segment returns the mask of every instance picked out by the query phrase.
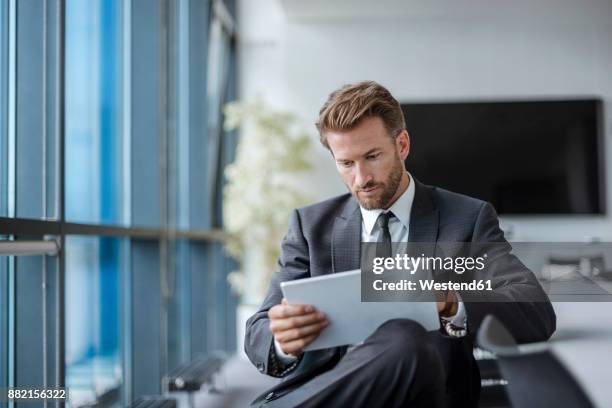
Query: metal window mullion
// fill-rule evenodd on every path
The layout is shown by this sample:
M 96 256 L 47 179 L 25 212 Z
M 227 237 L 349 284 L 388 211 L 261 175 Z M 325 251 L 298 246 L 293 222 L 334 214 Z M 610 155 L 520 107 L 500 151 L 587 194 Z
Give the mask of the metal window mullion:
M 132 121 L 132 80 L 131 70 L 132 46 L 132 0 L 124 0 L 121 15 L 122 72 L 121 76 L 122 84 L 122 182 L 123 224 L 130 227 L 132 220 L 132 178 L 131 165 Z M 121 337 L 122 341 L 120 351 L 123 370 L 123 385 L 122 405 L 127 407 L 133 398 L 132 391 L 132 348 L 133 334 L 131 329 L 133 324 L 131 303 L 132 295 L 131 240 L 127 239 L 122 242 L 123 253 L 121 273 L 120 302 Z
M 123 2 L 122 17 L 122 76 L 122 130 L 122 171 L 123 175 L 122 179 L 123 191 L 122 197 L 123 201 L 123 223 L 128 226 L 131 225 L 132 212 L 131 201 L 132 192 L 131 187 L 131 139 L 132 88 L 131 75 L 131 43 L 132 39 L 131 32 L 132 28 L 131 21 L 132 0 L 126 0 Z
M 154 228 L 122 227 L 109 225 L 68 223 L 64 222 L 0 217 L 0 228 L 3 235 L 12 235 L 16 236 L 23 235 L 52 235 L 56 236 L 65 235 L 106 236 L 125 237 L 139 239 L 149 239 L 156 240 L 165 238 L 176 239 L 186 239 L 198 241 L 223 241 L 225 234 L 221 229 L 189 230 L 181 230 Z
M 57 212 L 61 227 L 65 220 L 65 193 L 65 165 L 64 161 L 65 155 L 65 128 L 64 124 L 65 102 L 65 91 L 64 87 L 65 77 L 65 0 L 56 0 L 56 29 L 55 50 L 56 54 L 55 97 L 55 137 L 57 141 L 57 160 L 58 180 L 56 196 L 57 204 Z M 65 250 L 65 236 L 60 227 L 60 251 L 56 262 L 56 319 L 55 323 L 56 351 L 56 386 L 65 387 Z M 58 402 L 60 407 L 66 406 L 64 402 Z
M 42 171 L 41 214 L 43 219 L 47 219 L 47 133 L 47 53 L 47 42 L 48 20 L 47 10 L 48 0 L 43 0 L 42 4 L 43 10 L 42 47 L 42 107 L 41 132 L 42 154 Z M 43 360 L 42 364 L 43 374 L 43 386 L 48 388 L 48 342 L 47 301 L 47 259 L 43 254 L 42 261 L 42 277 L 41 288 L 42 306 L 42 354 Z M 45 400 L 43 406 L 46 408 L 49 402 Z
M 42 151 L 42 169 L 41 214 L 43 219 L 47 218 L 47 135 L 47 88 L 48 90 L 47 81 L 47 45 L 48 17 L 47 12 L 48 0 L 43 0 L 42 3 L 43 11 L 42 16 L 43 14 L 42 43 L 42 90 L 43 88 L 42 97 L 41 137 Z M 43 302 L 43 308 L 45 305 Z
M 58 19 L 60 13 L 57 9 L 61 0 L 56 0 L 56 4 L 55 39 L 54 43 L 56 55 L 55 56 L 55 75 L 53 80 L 54 90 L 54 135 L 54 185 L 56 189 L 54 199 L 55 201 L 53 218 L 61 222 L 64 220 L 63 213 L 63 188 L 64 184 L 63 175 L 63 134 L 60 138 L 60 125 L 63 129 L 63 106 L 60 107 L 60 84 L 62 93 L 61 97 L 63 100 L 63 84 L 60 80 L 63 76 L 61 69 L 63 66 L 63 55 L 58 54 L 61 46 L 63 51 L 62 37 L 63 21 Z M 60 124 L 60 115 L 62 115 L 62 123 Z
M 190 211 L 189 192 L 189 160 L 190 140 L 189 136 L 190 132 L 190 109 L 189 105 L 190 95 L 190 65 L 189 50 L 190 38 L 189 34 L 190 30 L 189 21 L 189 0 L 180 0 L 179 5 L 179 15 L 178 19 L 179 37 L 179 84 L 178 95 L 179 119 L 178 123 L 179 143 L 179 203 L 178 229 L 189 229 L 189 215 Z
M 8 334 L 7 330 L 8 326 L 8 301 L 7 296 L 9 292 L 8 287 L 8 258 L 0 258 L 0 336 L 3 336 L 0 340 L 0 387 L 6 387 L 8 379 L 8 346 L 7 342 L 8 338 Z
M 129 240 L 123 240 L 121 244 L 122 252 L 121 260 L 120 287 L 120 318 L 121 324 L 120 328 L 121 340 L 121 346 L 120 353 L 123 370 L 123 385 L 122 406 L 128 406 L 132 399 L 132 379 L 130 374 L 132 371 L 132 363 L 131 363 L 133 343 L 132 324 L 133 324 L 132 313 L 133 309 L 131 304 L 133 289 L 132 285 L 131 250 L 132 242 Z
M 15 167 L 16 165 L 15 153 L 16 143 L 16 85 L 17 81 L 16 60 L 17 56 L 16 37 L 17 28 L 16 27 L 16 14 L 17 0 L 9 0 L 8 8 L 9 12 L 8 59 L 8 75 L 7 128 L 8 143 L 7 150 L 7 213 L 8 217 L 15 217 L 16 183 Z
M 52 240 L 34 241 L 16 241 L 11 240 L 7 241 L 0 241 L 0 256 L 23 256 L 56 255 L 59 251 L 57 242 Z
M 169 61 L 170 9 L 171 5 L 168 0 L 161 0 L 160 24 L 159 29 L 160 42 L 159 79 L 159 100 L 160 118 L 159 127 L 160 145 L 158 155 L 159 159 L 160 195 L 160 226 L 165 230 L 169 229 L 169 201 L 168 187 L 169 169 L 168 163 L 169 129 L 170 122 L 168 119 L 171 109 L 169 101 L 170 72 Z M 160 373 L 164 374 L 167 370 L 168 351 L 168 306 L 169 298 L 168 239 L 161 239 L 159 243 L 160 293 L 160 344 L 159 357 Z
M 16 338 L 15 317 L 15 257 L 8 257 L 8 274 L 8 378 L 7 385 L 11 387 L 15 386 L 15 342 Z M 9 407 L 14 407 L 14 402 L 9 402 Z
M 41 286 L 42 298 L 42 322 L 43 326 L 42 330 L 43 364 L 43 385 L 46 389 L 49 386 L 48 381 L 48 365 L 47 356 L 48 351 L 47 349 L 48 345 L 47 330 L 48 330 L 47 317 L 47 259 L 45 255 L 43 255 L 42 260 L 42 282 Z M 44 407 L 47 407 L 49 401 L 45 400 L 44 403 Z
M 189 105 L 190 95 L 190 35 L 189 0 L 180 0 L 178 6 L 178 115 L 178 195 L 178 206 L 177 229 L 188 229 L 190 209 L 189 190 L 190 176 L 189 172 L 190 128 L 190 109 Z M 184 280 L 190 278 L 187 245 L 182 241 L 178 248 L 178 256 L 179 262 L 174 266 L 181 269 L 181 294 L 180 299 L 181 321 L 180 328 L 181 348 L 180 357 L 182 361 L 188 361 L 191 354 L 190 330 L 191 310 L 190 294 L 188 293 L 189 287 Z
M 217 159 L 215 168 L 213 181 L 214 185 L 213 190 L 214 209 L 213 216 L 213 225 L 218 226 L 222 226 L 222 220 L 220 216 L 222 213 L 221 204 L 223 177 L 223 169 L 226 164 L 225 157 L 225 152 L 226 138 L 224 137 L 223 120 L 224 115 L 222 107 L 224 106 L 228 99 L 230 72 L 232 41 L 231 35 L 225 37 L 222 31 L 220 40 L 219 57 L 219 61 L 221 73 L 219 77 L 220 95 L 219 99 L 220 107 L 218 112 L 219 116 L 218 118 L 217 135 L 216 153 Z
M 4 215 L 6 211 L 7 200 L 6 191 L 6 151 L 7 145 L 5 132 L 7 131 L 6 122 L 6 111 L 7 81 L 6 63 L 8 47 L 7 38 L 8 27 L 7 12 L 7 2 L 0 2 L 0 26 L 2 27 L 0 31 L 0 117 L 0 214 Z
M 7 114 L 7 213 L 8 217 L 15 217 L 15 164 L 16 108 L 16 12 L 17 3 L 16 0 L 9 0 L 8 5 L 8 87 Z M 7 385 L 10 387 L 15 385 L 15 302 L 14 257 L 9 257 L 7 264 L 8 308 L 7 314 L 8 326 L 8 331 L 7 335 L 8 339 L 7 350 L 8 357 L 7 378 Z M 9 402 L 8 407 L 14 407 L 14 402 Z

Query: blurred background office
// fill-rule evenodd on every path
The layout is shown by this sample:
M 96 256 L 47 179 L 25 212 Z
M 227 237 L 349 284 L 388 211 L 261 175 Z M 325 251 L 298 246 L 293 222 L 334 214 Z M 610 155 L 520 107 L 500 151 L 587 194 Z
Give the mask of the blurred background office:
M 270 103 L 301 115 L 305 123 L 313 123 L 326 96 L 342 84 L 367 79 L 376 80 L 388 87 L 401 103 L 486 102 L 591 99 L 607 101 L 612 94 L 612 54 L 609 49 L 612 32 L 609 22 L 612 12 L 612 2 L 605 0 L 589 0 L 578 4 L 570 1 L 504 2 L 462 1 L 452 3 L 385 0 L 381 2 L 340 0 L 307 2 L 284 0 L 280 1 L 239 2 L 240 39 L 240 63 L 239 78 L 241 98 L 250 98 L 259 93 L 265 93 Z M 541 215 L 535 218 L 504 214 L 504 220 L 514 228 L 515 239 L 564 240 L 571 241 L 591 236 L 612 238 L 612 221 L 610 217 Z M 317 164 L 316 175 L 306 180 L 310 191 L 322 198 L 346 191 L 338 178 L 328 177 L 335 169 L 324 148 L 316 145 Z M 603 158 L 591 157 L 602 164 L 600 193 L 606 203 L 612 203 L 612 170 L 608 159 L 612 154 L 612 144 L 608 143 L 612 130 L 610 105 L 604 102 L 600 148 Z M 531 144 L 505 153 L 516 160 L 515 171 L 526 163 L 522 161 L 536 145 L 536 139 Z M 413 155 L 416 161 L 420 145 L 441 135 L 412 131 Z M 478 149 L 469 137 L 457 152 Z M 541 156 L 542 170 L 555 155 Z M 409 130 L 416 118 L 409 115 L 406 119 Z M 416 173 L 416 177 L 427 181 L 427 175 Z M 446 165 L 438 158 L 437 166 Z
M 243 376 L 230 376 L 221 386 L 253 385 L 235 404 L 239 407 L 272 382 L 258 382 L 259 373 L 241 357 L 243 321 L 262 300 L 291 208 L 346 192 L 327 151 L 318 144 L 314 122 L 328 93 L 346 83 L 369 79 L 387 86 L 408 111 L 429 104 L 534 101 L 587 101 L 589 142 L 579 159 L 593 164 L 573 185 L 594 184 L 577 207 L 501 211 L 502 226 L 514 241 L 612 242 L 612 142 L 611 106 L 612 90 L 612 0 L 567 1 L 563 0 L 496 2 L 473 0 L 446 2 L 339 0 L 1 0 L 0 11 L 0 387 L 69 386 L 71 406 L 126 406 L 144 395 L 168 395 L 168 379 L 198 361 L 222 352 Z M 505 152 L 519 167 L 530 146 L 521 145 L 519 150 Z M 612 395 L 594 383 L 598 401 L 612 401 Z M 227 400 L 203 399 L 198 406 L 227 406 Z M 415 149 L 426 143 L 427 135 L 413 131 Z M 553 161 L 541 144 L 541 163 Z M 579 321 L 582 311 L 567 313 Z M 414 174 L 429 183 L 427 173 Z M 453 152 L 470 151 L 473 144 Z

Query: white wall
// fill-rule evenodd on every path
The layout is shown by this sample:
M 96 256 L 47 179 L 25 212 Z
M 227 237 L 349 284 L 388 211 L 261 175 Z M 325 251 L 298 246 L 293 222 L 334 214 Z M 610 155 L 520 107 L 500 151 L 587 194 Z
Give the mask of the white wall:
M 592 0 L 576 2 L 565 0 L 541 0 L 535 5 L 525 0 L 499 3 L 476 0 L 462 0 L 453 3 L 382 0 L 374 2 L 364 0 L 310 1 L 286 0 L 240 0 L 238 20 L 240 34 L 239 61 L 239 92 L 242 99 L 250 99 L 259 93 L 272 106 L 297 113 L 316 138 L 315 122 L 319 108 L 331 91 L 346 83 L 371 78 L 388 87 L 398 100 L 444 100 L 524 98 L 559 96 L 601 96 L 606 104 L 606 164 L 608 213 L 612 213 L 612 36 L 612 1 Z M 506 217 L 501 221 L 513 230 L 515 240 L 583 240 L 595 237 L 612 241 L 612 215 L 604 217 Z M 303 181 L 314 201 L 345 192 L 327 152 L 317 144 L 312 160 L 317 170 Z M 508 152 L 515 155 L 520 162 L 520 152 Z

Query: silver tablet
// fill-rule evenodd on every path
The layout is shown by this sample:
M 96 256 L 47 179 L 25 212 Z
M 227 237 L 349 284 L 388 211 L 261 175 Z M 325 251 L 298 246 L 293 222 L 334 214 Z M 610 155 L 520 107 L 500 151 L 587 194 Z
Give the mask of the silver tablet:
M 361 281 L 360 270 L 344 272 L 285 282 L 281 282 L 281 291 L 290 304 L 307 304 L 312 305 L 318 310 L 326 314 L 330 324 L 324 329 L 316 340 L 304 349 L 313 350 L 344 345 L 354 345 L 363 341 L 387 320 L 399 318 L 409 318 L 419 323 L 427 330 L 437 330 L 439 326 L 439 320 L 435 301 L 427 302 L 361 302 Z

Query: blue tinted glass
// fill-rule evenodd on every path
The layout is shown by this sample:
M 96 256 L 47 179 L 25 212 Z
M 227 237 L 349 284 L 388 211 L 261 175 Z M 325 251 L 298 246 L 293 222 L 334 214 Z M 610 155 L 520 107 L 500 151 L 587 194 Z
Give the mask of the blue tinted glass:
M 222 148 L 222 107 L 226 101 L 228 88 L 230 39 L 219 19 L 215 19 L 211 22 L 208 56 L 207 94 L 208 120 L 208 172 L 209 176 L 207 180 L 208 186 L 210 211 L 209 215 L 212 219 L 213 226 L 220 226 L 220 195 L 217 191 L 218 187 L 219 170 L 223 165 L 221 156 Z
M 116 389 L 120 391 L 123 380 L 123 375 L 120 354 L 120 267 L 123 260 L 122 241 L 114 238 L 82 237 L 67 237 L 65 246 L 66 260 L 66 303 L 65 307 L 66 327 L 66 384 L 70 389 L 72 402 L 75 406 L 96 401 L 101 394 Z
M 189 360 L 190 354 L 189 334 L 190 316 L 190 300 L 191 286 L 189 270 L 189 245 L 187 241 L 178 241 L 169 243 L 167 272 L 162 281 L 162 289 L 167 296 L 167 342 L 168 370 L 172 370 L 182 363 Z
M 7 32 L 8 28 L 7 19 L 7 2 L 4 1 L 0 3 L 0 216 L 6 216 L 7 214 L 7 157 L 7 111 L 7 96 L 8 92 L 7 87 L 7 65 L 8 49 Z
M 4 256 L 0 256 L 0 387 L 6 387 L 8 384 L 7 379 L 8 381 L 8 271 L 7 267 L 8 263 L 8 257 Z
M 122 185 L 121 181 L 122 163 L 121 157 L 120 92 L 120 54 L 121 2 L 117 0 L 95 1 L 67 0 L 66 5 L 66 45 L 65 66 L 66 72 L 65 95 L 66 99 L 65 116 L 65 194 L 66 220 L 76 222 L 122 224 L 121 201 Z

